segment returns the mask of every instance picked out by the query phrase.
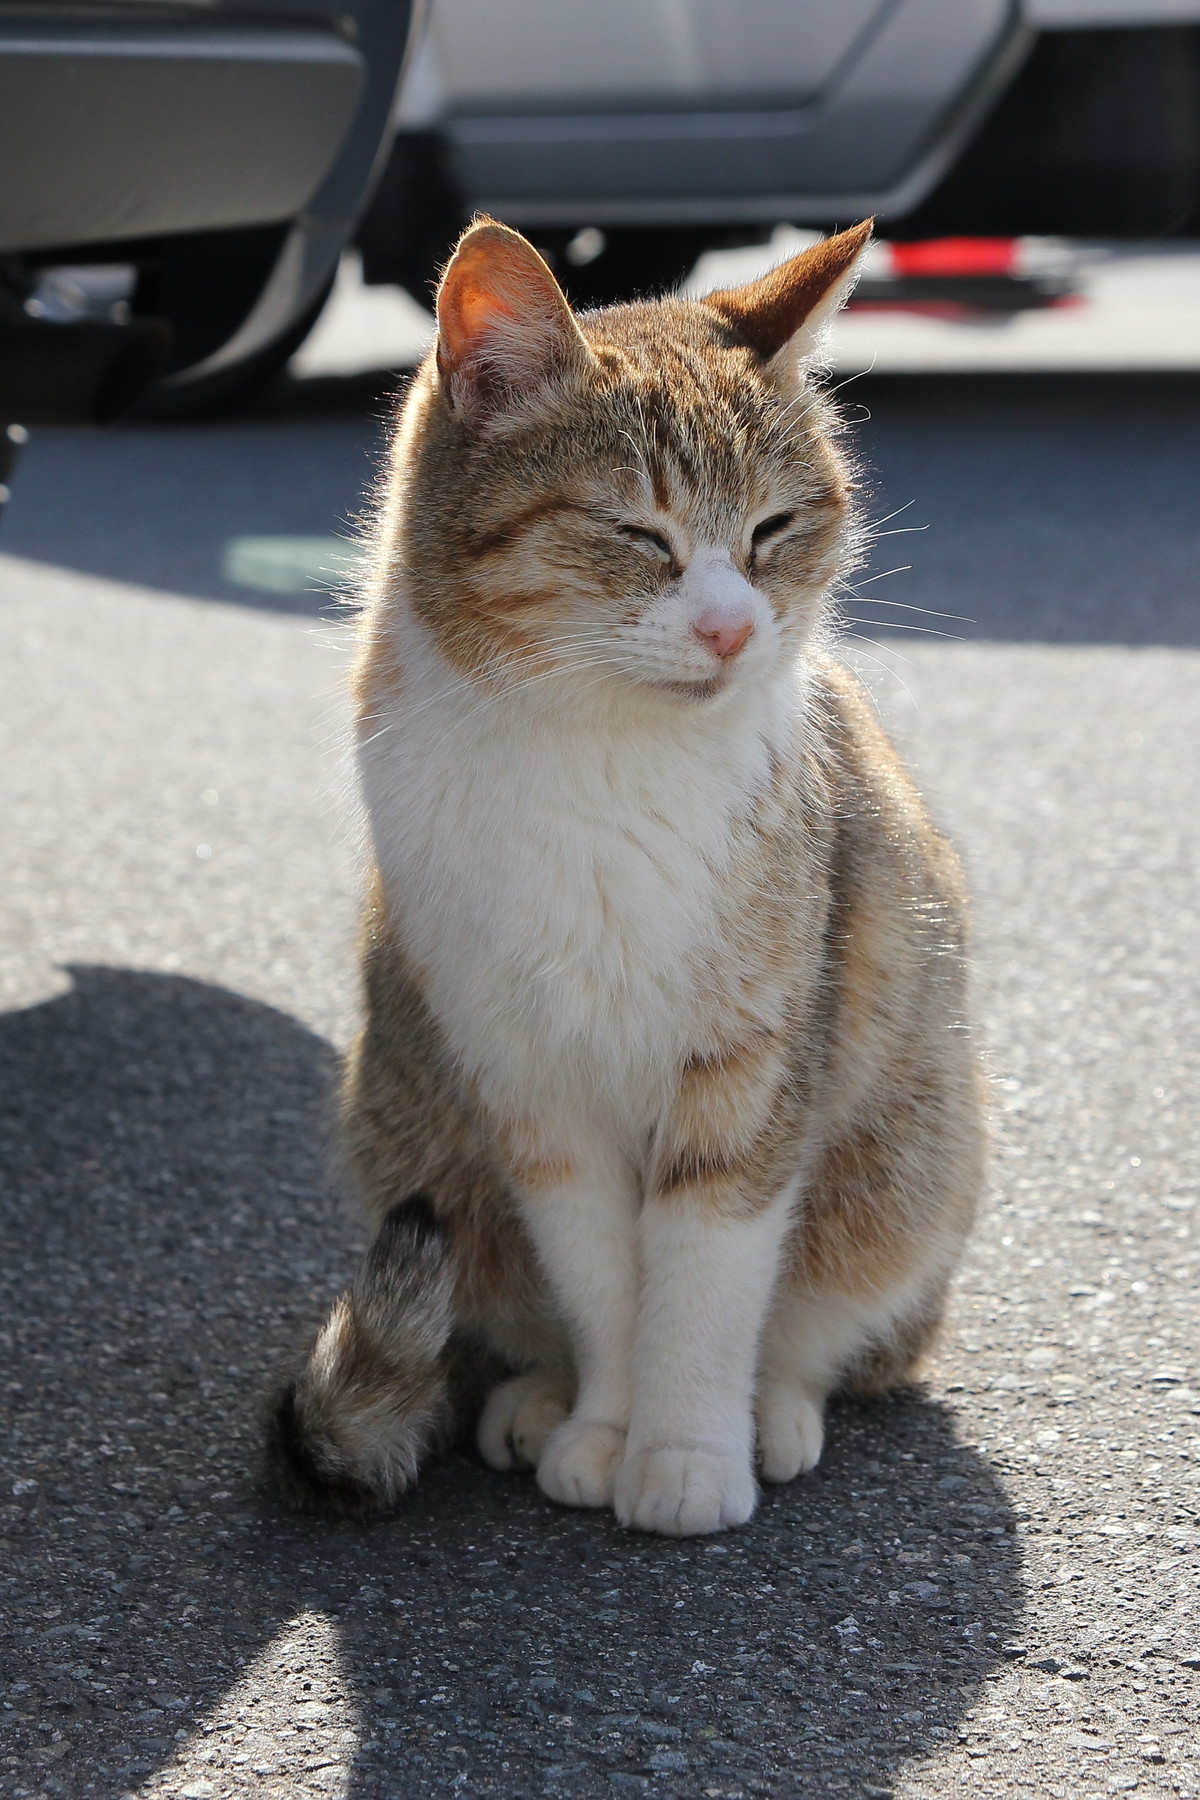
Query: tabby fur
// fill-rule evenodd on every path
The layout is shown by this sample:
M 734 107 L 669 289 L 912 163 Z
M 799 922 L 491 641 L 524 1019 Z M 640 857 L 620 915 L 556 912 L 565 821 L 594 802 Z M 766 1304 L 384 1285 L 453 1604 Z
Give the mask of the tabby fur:
M 391 1506 L 469 1411 L 483 1457 L 496 1468 L 529 1467 L 557 1503 L 613 1508 L 625 1526 L 676 1535 L 717 1531 L 750 1518 L 761 1478 L 786 1482 L 819 1459 L 826 1397 L 839 1386 L 878 1394 L 910 1378 L 931 1341 L 983 1183 L 981 1080 L 966 1020 L 966 909 L 961 872 L 833 641 L 830 590 L 857 554 L 852 490 L 830 402 L 814 379 L 824 330 L 852 283 L 870 224 L 828 239 L 747 288 L 572 314 L 550 270 L 517 233 L 485 219 L 468 229 L 441 283 L 438 344 L 410 387 L 381 492 L 355 683 L 361 777 L 374 850 L 362 934 L 365 1018 L 341 1085 L 345 1164 L 381 1232 L 358 1278 L 278 1385 L 270 1430 L 273 1467 L 293 1504 L 362 1512 Z

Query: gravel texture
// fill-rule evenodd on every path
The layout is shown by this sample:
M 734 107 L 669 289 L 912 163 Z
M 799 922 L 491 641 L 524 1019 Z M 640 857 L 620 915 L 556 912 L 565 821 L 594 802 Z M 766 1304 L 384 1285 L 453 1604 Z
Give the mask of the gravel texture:
M 0 1794 L 6 1797 L 493 1796 L 1001 1796 L 1200 1795 L 1198 1227 L 1200 614 L 1195 603 L 1198 388 L 1190 382 L 864 384 L 879 515 L 903 504 L 930 535 L 882 543 L 875 565 L 919 564 L 889 595 L 974 617 L 969 643 L 888 640 L 876 691 L 970 864 L 978 911 L 979 997 L 997 1105 L 994 1187 L 928 1384 L 889 1404 L 838 1408 L 823 1464 L 726 1539 L 671 1543 L 628 1536 L 608 1518 L 564 1513 L 461 1453 L 432 1470 L 402 1514 L 368 1529 L 284 1520 L 256 1483 L 256 1407 L 266 1371 L 346 1277 L 360 1238 L 322 1178 L 328 1083 L 353 1023 L 353 840 L 338 763 L 340 650 L 298 613 L 236 604 L 214 575 L 223 531 L 334 531 L 366 470 L 373 415 L 348 388 L 227 425 L 40 437 L 27 452 L 0 557 L 0 777 L 10 823 L 0 849 L 0 1366 L 6 1426 L 0 1469 Z

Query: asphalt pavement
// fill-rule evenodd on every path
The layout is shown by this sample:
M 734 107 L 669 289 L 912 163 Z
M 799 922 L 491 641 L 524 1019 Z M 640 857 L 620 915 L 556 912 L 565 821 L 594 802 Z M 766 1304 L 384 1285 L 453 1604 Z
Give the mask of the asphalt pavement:
M 837 1407 L 823 1463 L 727 1538 L 678 1543 L 629 1536 L 607 1517 L 556 1511 L 525 1477 L 499 1477 L 462 1452 L 434 1468 L 400 1514 L 365 1529 L 281 1518 L 256 1477 L 257 1401 L 272 1363 L 347 1277 L 361 1237 L 323 1177 L 328 1086 L 354 1023 L 355 818 L 343 758 L 344 625 L 302 582 L 238 580 L 237 543 L 335 552 L 369 478 L 388 402 L 371 378 L 298 381 L 234 421 L 34 436 L 0 538 L 0 1378 L 7 1426 L 0 1470 L 0 1795 L 98 1800 L 212 1797 L 804 1796 L 1200 1796 L 1198 1154 L 1195 1103 L 1200 1070 L 1200 507 L 1200 376 L 1148 375 L 868 378 L 844 388 L 879 536 L 867 576 L 847 602 L 848 643 L 967 860 L 977 901 L 978 1007 L 997 1103 L 993 1190 L 927 1383 L 888 1403 Z

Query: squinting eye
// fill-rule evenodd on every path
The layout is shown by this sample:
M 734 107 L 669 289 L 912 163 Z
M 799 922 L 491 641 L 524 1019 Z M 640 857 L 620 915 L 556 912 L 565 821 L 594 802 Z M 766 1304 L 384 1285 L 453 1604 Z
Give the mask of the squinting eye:
M 771 516 L 757 525 L 752 532 L 752 554 L 758 553 L 772 540 L 784 532 L 794 521 L 795 514 L 790 513 L 781 513 Z
M 668 542 L 659 533 L 633 526 L 626 526 L 621 528 L 628 540 L 645 554 L 664 564 L 669 564 L 674 560 L 672 550 Z

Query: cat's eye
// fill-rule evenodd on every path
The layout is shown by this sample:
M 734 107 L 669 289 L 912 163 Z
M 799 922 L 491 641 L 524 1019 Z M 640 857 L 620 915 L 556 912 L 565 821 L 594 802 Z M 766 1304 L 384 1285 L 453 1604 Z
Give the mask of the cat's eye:
M 623 534 L 643 553 L 664 565 L 670 565 L 674 560 L 674 554 L 668 541 L 660 534 L 648 529 L 630 525 L 621 526 Z
M 795 517 L 793 513 L 780 512 L 767 518 L 754 527 L 751 539 L 751 555 L 752 559 L 771 543 L 780 536 L 793 524 Z

